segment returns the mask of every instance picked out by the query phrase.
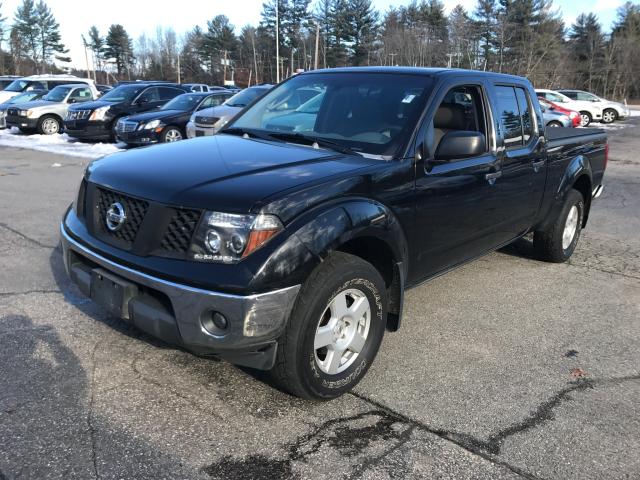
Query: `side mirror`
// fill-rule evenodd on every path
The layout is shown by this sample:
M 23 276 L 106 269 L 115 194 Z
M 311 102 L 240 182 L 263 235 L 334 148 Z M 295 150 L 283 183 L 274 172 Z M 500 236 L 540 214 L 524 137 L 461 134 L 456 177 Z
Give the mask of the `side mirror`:
M 149 103 L 149 98 L 143 97 L 142 97 L 137 100 L 137 103 L 141 105 L 144 104 Z
M 73 98 L 69 98 L 71 99 L 68 99 L 67 103 L 69 104 L 73 104 L 77 102 L 77 100 Z
M 463 159 L 481 155 L 486 149 L 486 140 L 484 134 L 476 131 L 466 131 L 461 130 L 457 131 L 451 131 L 445 134 L 440 141 L 434 156 L 436 161 L 447 161 Z

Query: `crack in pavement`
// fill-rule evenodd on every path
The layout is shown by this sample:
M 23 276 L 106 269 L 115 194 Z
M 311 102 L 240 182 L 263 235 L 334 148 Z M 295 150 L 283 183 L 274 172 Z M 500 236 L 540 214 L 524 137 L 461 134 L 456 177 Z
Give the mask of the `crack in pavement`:
M 621 377 L 594 379 L 581 378 L 573 382 L 567 387 L 554 394 L 551 398 L 542 403 L 526 418 L 520 422 L 511 425 L 490 436 L 488 440 L 482 440 L 468 434 L 433 428 L 418 421 L 397 412 L 382 404 L 363 395 L 351 391 L 350 394 L 379 408 L 387 411 L 417 425 L 421 428 L 442 438 L 450 441 L 474 454 L 501 465 L 526 478 L 534 479 L 538 477 L 522 470 L 494 457 L 499 454 L 506 439 L 516 434 L 524 432 L 543 424 L 555 418 L 553 410 L 566 401 L 571 400 L 571 394 L 593 388 L 600 385 L 615 385 L 630 381 L 640 380 L 640 374 Z
M 14 296 L 22 295 L 39 294 L 64 293 L 58 289 L 34 289 L 32 290 L 21 291 L 11 292 L 0 292 L 0 298 Z
M 100 480 L 97 464 L 96 434 L 96 430 L 93 421 L 93 416 L 95 392 L 95 384 L 96 362 L 95 357 L 98 347 L 101 343 L 101 341 L 97 341 L 93 347 L 91 357 L 92 367 L 91 371 L 90 392 L 89 402 L 87 416 L 87 423 L 91 441 L 92 453 L 92 461 L 95 478 Z
M 47 249 L 57 249 L 60 245 L 55 245 L 53 246 L 45 244 L 11 227 L 4 222 L 0 222 L 0 228 L 3 228 L 17 235 L 31 243 L 32 243 L 39 247 Z

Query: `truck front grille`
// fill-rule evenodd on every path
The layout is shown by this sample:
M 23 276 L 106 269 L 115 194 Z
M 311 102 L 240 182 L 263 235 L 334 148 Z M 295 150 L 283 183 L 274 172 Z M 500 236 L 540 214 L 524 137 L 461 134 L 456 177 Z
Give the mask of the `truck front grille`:
M 92 111 L 93 110 L 69 110 L 67 114 L 66 120 L 83 120 L 87 118 L 91 115 Z
M 180 253 L 186 253 L 191 243 L 191 240 L 196 228 L 200 216 L 200 212 L 195 210 L 179 209 L 175 209 L 171 220 L 166 230 L 161 243 L 161 250 L 169 252 Z
M 170 206 L 137 198 L 90 183 L 83 182 L 79 196 L 78 215 L 85 220 L 93 233 L 99 240 L 137 255 L 145 256 L 150 255 L 169 258 L 186 258 L 186 256 L 201 215 L 200 210 Z M 107 221 L 108 210 L 117 204 L 115 211 L 123 208 L 126 218 L 118 229 L 110 229 Z M 82 197 L 87 199 L 82 203 Z M 81 208 L 81 203 L 87 207 Z
M 99 188 L 98 193 L 97 214 L 102 233 L 126 242 L 128 248 L 130 248 L 135 240 L 140 227 L 149 207 L 149 203 L 144 201 L 109 190 Z M 107 212 L 116 202 L 124 207 L 126 218 L 121 228 L 114 231 L 110 230 L 107 226 L 106 219 Z

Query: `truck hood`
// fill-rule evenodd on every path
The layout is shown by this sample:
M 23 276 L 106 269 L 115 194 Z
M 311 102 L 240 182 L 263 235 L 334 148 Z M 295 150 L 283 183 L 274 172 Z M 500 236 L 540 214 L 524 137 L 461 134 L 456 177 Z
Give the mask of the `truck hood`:
M 86 177 L 88 181 L 134 196 L 171 205 L 222 211 L 233 213 L 246 213 L 267 197 L 276 198 L 278 192 L 315 183 L 320 183 L 341 177 L 355 170 L 383 162 L 354 155 L 337 154 L 332 151 L 297 145 L 242 138 L 230 135 L 218 135 L 159 145 L 118 153 L 95 161 L 87 168 Z
M 49 106 L 61 104 L 61 102 L 54 102 L 43 100 L 35 100 L 31 101 L 18 104 L 15 104 L 14 108 L 18 108 L 22 110 L 35 109 L 37 108 Z
M 16 96 L 20 94 L 22 92 L 14 92 L 8 91 L 4 90 L 6 91 L 0 91 L 0 103 L 3 103 Z
M 115 105 L 120 102 L 111 102 L 100 100 L 91 101 L 72 104 L 69 109 L 70 111 L 79 110 L 94 110 L 101 107 L 106 106 L 110 106 Z

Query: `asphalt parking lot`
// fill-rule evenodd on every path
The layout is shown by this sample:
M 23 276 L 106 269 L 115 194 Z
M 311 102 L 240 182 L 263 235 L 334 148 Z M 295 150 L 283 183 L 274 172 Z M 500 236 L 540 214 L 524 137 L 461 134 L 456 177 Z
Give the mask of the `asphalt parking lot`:
M 58 242 L 58 221 L 74 194 L 86 159 L 0 146 L 0 479 L 63 478 L 135 479 L 422 478 L 640 478 L 640 157 L 640 116 L 610 131 L 611 154 L 603 195 L 593 207 L 590 222 L 569 265 L 546 264 L 533 259 L 527 239 L 408 292 L 402 331 L 386 336 L 375 364 L 354 392 L 328 404 L 302 401 L 279 392 L 257 373 L 169 348 L 108 316 L 82 297 L 64 274 Z

